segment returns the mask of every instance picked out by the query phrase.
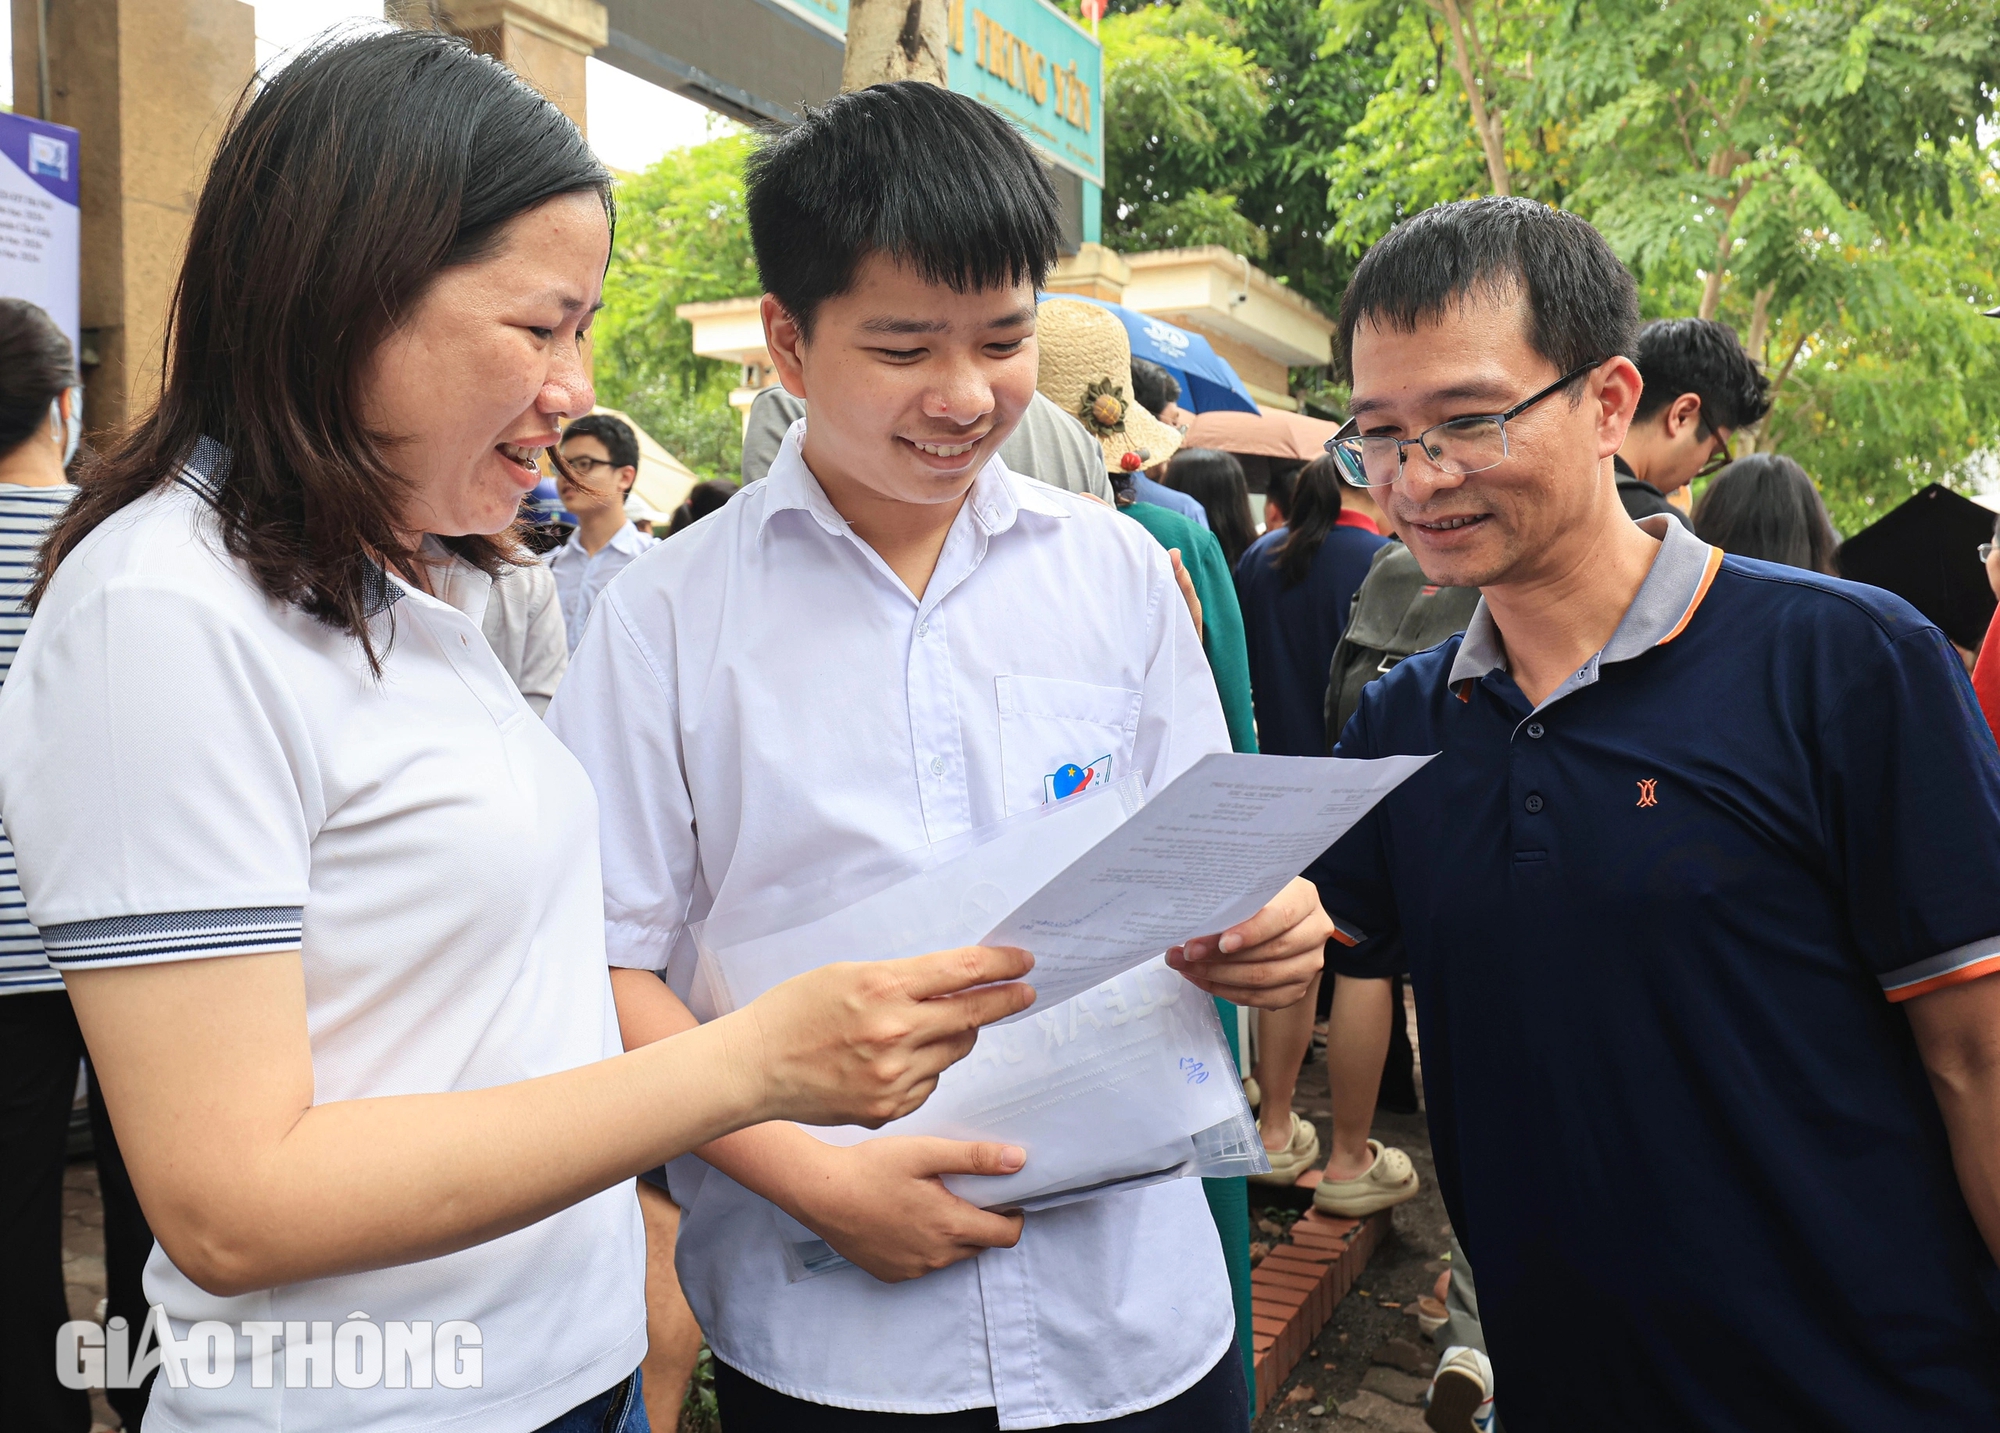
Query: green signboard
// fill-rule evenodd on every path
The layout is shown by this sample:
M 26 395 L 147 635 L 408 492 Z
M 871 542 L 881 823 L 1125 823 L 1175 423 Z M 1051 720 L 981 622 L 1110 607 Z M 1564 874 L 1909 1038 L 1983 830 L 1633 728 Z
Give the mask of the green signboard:
M 1089 33 L 1045 0 L 947 0 L 948 82 L 953 90 L 979 99 L 1009 117 L 1047 158 L 1101 187 L 1103 180 L 1102 62 L 1100 45 Z M 819 28 L 845 36 L 848 0 L 775 0 Z
M 949 87 L 987 103 L 1013 120 L 1048 158 L 1101 187 L 1103 180 L 1102 60 L 1099 42 L 1046 0 L 948 0 Z
M 847 0 L 776 0 L 779 5 L 806 18 L 818 27 L 825 29 L 837 36 L 844 37 L 847 24 L 848 5 Z

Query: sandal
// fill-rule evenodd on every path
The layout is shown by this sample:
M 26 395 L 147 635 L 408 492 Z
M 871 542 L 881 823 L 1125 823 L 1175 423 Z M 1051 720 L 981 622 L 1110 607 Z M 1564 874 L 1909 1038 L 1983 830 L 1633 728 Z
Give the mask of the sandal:
M 1351 1180 L 1322 1179 L 1314 1191 L 1314 1206 L 1323 1212 L 1347 1218 L 1361 1218 L 1413 1198 L 1420 1188 L 1420 1180 L 1407 1154 L 1399 1149 L 1385 1147 L 1371 1137 L 1367 1144 L 1375 1156 L 1367 1171 Z

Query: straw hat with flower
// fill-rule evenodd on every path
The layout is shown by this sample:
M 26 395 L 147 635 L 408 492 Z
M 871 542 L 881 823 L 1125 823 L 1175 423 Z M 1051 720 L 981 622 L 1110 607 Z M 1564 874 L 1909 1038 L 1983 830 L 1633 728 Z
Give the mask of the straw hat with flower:
M 1108 472 L 1133 472 L 1164 462 L 1182 445 L 1181 433 L 1156 419 L 1133 399 L 1130 341 L 1120 318 L 1102 306 L 1056 296 L 1040 304 L 1036 323 L 1039 350 L 1038 389 L 1064 411 L 1078 418 L 1102 446 Z

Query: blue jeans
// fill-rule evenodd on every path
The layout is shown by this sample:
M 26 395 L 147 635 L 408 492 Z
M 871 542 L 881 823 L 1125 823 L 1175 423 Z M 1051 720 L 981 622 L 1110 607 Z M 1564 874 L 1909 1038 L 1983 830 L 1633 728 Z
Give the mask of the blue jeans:
M 547 1423 L 536 1433 L 652 1433 L 641 1395 L 641 1374 L 636 1369 L 627 1379 Z

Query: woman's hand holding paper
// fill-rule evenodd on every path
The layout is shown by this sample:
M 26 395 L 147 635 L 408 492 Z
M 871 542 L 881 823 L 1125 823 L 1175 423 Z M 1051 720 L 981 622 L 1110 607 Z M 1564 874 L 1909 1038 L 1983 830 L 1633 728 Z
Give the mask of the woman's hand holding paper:
M 1205 992 L 1240 1005 L 1269 1009 L 1287 1008 L 1303 997 L 1313 976 L 1322 969 L 1325 943 L 1335 928 L 1322 907 L 1314 884 L 1299 876 L 1251 918 L 1221 933 L 1194 938 L 1168 952 L 1168 964 Z
M 733 1066 L 764 1085 L 757 1105 L 764 1117 L 825 1125 L 858 1124 L 873 1128 L 916 1110 L 935 1087 L 939 1074 L 971 1051 L 980 1028 L 1029 1008 L 1035 997 L 1030 986 L 1015 983 L 1033 967 L 1033 957 L 1016 948 L 972 946 L 893 961 L 830 964 L 783 982 L 719 1024 L 741 1029 L 748 1043 Z

